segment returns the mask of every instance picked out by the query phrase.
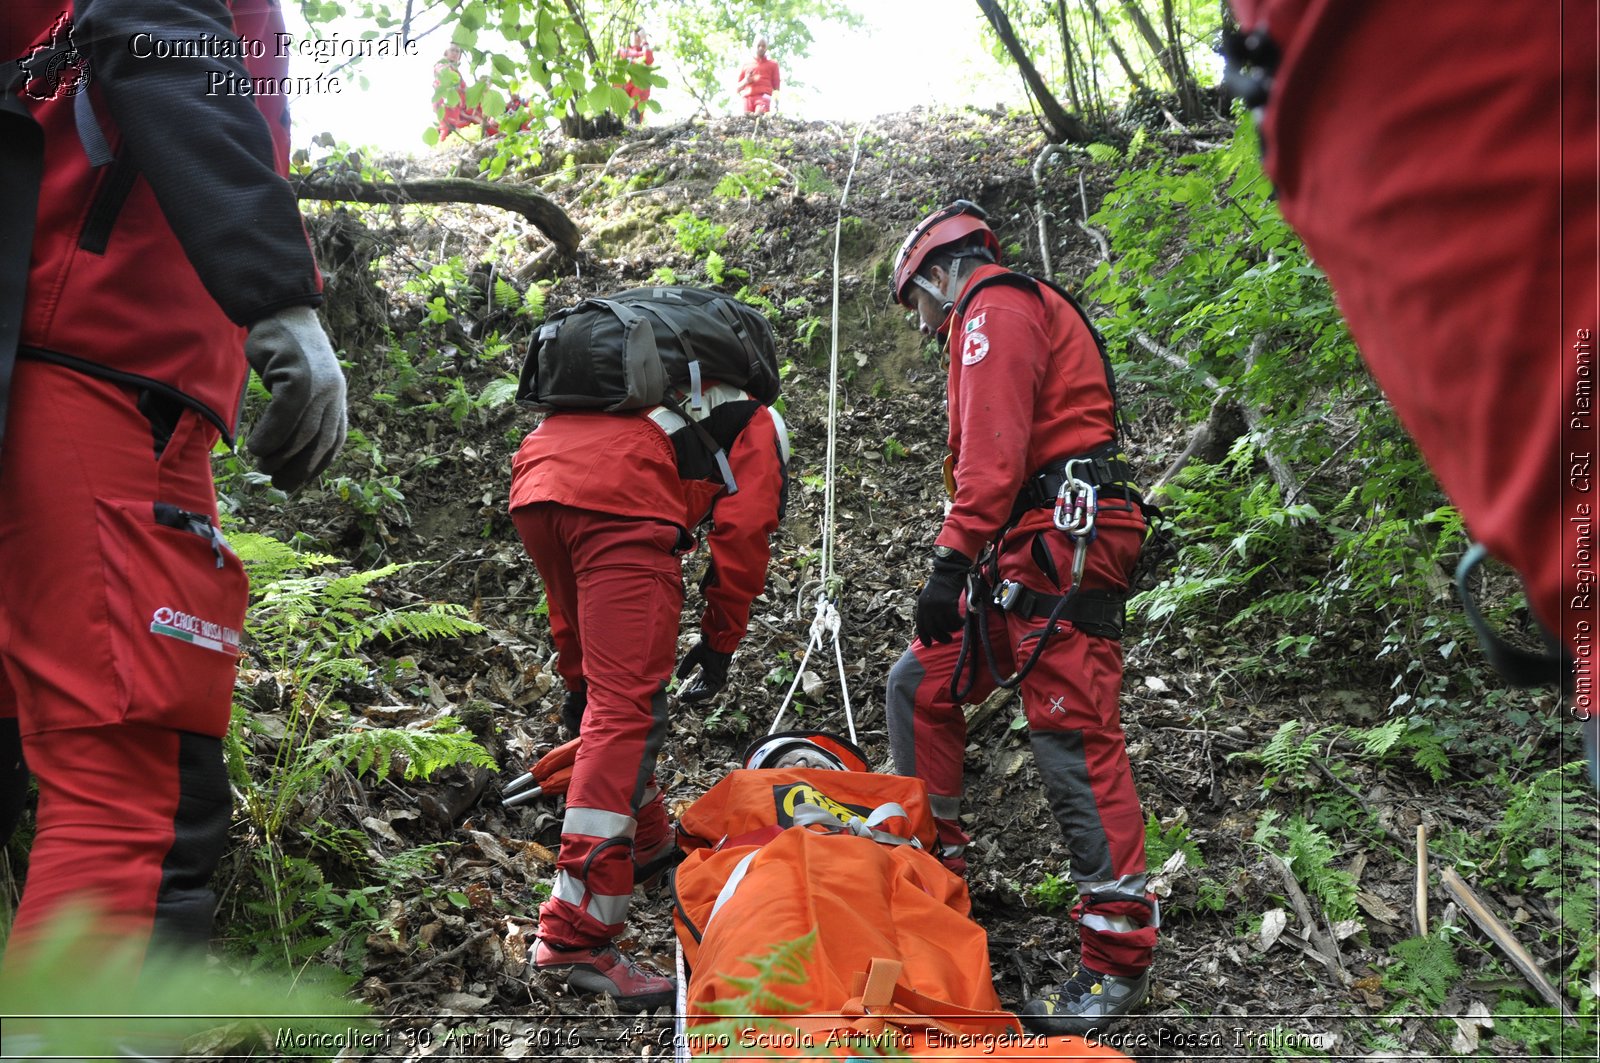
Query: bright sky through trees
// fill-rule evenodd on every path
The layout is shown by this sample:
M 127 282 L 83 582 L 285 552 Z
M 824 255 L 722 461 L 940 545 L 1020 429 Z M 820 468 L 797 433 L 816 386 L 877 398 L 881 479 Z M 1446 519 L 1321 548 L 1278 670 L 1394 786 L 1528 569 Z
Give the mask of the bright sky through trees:
M 983 45 L 983 17 L 974 0 L 855 0 L 867 25 L 856 32 L 825 24 L 811 26 L 815 40 L 810 57 L 797 60 L 777 53 L 786 86 L 779 94 L 780 113 L 788 117 L 852 122 L 920 105 L 1025 105 L 1016 73 L 992 58 Z M 416 57 L 369 57 L 359 67 L 370 85 L 364 93 L 355 81 L 343 85 L 342 92 L 293 98 L 294 143 L 299 147 L 324 130 L 344 142 L 406 152 L 427 151 L 420 135 L 431 123 L 432 69 L 449 39 L 442 30 L 420 40 Z M 649 116 L 652 124 L 675 121 L 695 111 L 694 100 L 670 86 L 655 93 L 665 112 Z M 652 26 L 657 62 L 666 77 L 676 80 L 670 46 L 662 30 Z M 322 32 L 356 38 L 371 28 L 350 19 L 326 25 Z M 291 74 L 310 77 L 329 69 L 295 54 Z M 293 4 L 285 6 L 291 32 L 298 40 L 306 30 Z M 739 54 L 727 57 L 727 81 L 731 89 L 734 73 L 750 56 Z

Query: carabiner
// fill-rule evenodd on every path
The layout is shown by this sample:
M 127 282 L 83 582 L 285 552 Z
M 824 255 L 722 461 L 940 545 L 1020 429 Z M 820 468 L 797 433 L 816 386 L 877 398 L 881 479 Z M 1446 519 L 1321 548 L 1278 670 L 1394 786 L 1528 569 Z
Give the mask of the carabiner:
M 1053 513 L 1053 522 L 1056 528 L 1081 542 L 1093 534 L 1098 501 L 1097 490 L 1093 484 L 1076 476 L 1072 468 L 1081 462 L 1072 461 L 1065 464 L 1064 471 L 1064 480 L 1058 492 Z

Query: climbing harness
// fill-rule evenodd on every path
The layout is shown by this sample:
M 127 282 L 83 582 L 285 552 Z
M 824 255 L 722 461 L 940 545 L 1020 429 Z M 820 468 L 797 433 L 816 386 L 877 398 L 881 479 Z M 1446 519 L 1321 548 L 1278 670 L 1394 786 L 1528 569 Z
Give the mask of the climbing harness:
M 962 702 L 975 686 L 980 668 L 986 666 L 1000 689 L 1016 689 L 1033 668 L 1063 621 L 1092 636 L 1119 639 L 1125 624 L 1126 591 L 1081 587 L 1088 553 L 1100 512 L 1132 511 L 1136 503 L 1145 508 L 1137 491 L 1131 485 L 1132 467 L 1116 450 L 1116 441 L 1094 452 L 1055 463 L 1026 480 L 1007 524 L 969 574 L 966 623 L 950 685 L 951 697 Z M 1047 595 L 1008 578 L 992 582 L 986 573 L 997 574 L 998 558 L 1006 536 L 1025 512 L 1048 505 L 1052 508 L 1052 526 L 1069 538 L 1074 546 L 1070 582 L 1063 595 Z M 988 611 L 993 606 L 1019 616 L 1046 621 L 1029 656 L 1011 676 L 1002 676 L 989 632 Z M 1102 499 L 1102 493 L 1120 492 L 1123 500 L 1117 507 Z
M 859 127 L 854 142 L 851 163 L 841 195 L 836 225 L 833 276 L 832 332 L 824 478 L 824 510 L 820 565 L 821 575 L 808 644 L 768 733 L 773 734 L 778 731 L 813 652 L 821 647 L 825 640 L 831 640 L 838 673 L 845 720 L 851 742 L 857 742 L 840 635 L 841 619 L 838 609 L 837 581 L 834 573 L 835 481 L 839 379 L 839 319 L 840 265 L 844 211 L 859 156 L 861 140 L 866 128 L 865 124 Z

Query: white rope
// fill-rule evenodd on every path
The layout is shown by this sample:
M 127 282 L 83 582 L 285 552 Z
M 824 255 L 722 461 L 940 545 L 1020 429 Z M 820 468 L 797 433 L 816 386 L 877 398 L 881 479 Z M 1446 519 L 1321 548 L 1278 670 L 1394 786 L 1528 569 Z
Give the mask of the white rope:
M 840 636 L 840 617 L 836 604 L 839 589 L 834 572 L 835 486 L 839 376 L 839 319 L 840 267 L 844 211 L 859 157 L 859 145 L 866 128 L 864 124 L 858 128 L 853 145 L 852 159 L 838 206 L 833 266 L 833 301 L 831 319 L 830 381 L 828 398 L 826 451 L 824 475 L 824 507 L 822 541 L 820 555 L 821 584 L 816 598 L 816 613 L 811 626 L 810 640 L 768 734 L 776 732 L 803 677 L 812 652 L 821 646 L 825 635 L 833 641 L 847 728 L 852 742 L 857 740 Z

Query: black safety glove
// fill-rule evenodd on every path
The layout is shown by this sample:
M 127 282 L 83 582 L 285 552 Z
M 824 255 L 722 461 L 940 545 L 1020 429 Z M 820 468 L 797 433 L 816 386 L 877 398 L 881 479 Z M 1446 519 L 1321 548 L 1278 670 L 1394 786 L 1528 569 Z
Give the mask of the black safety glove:
M 253 324 L 246 337 L 245 356 L 271 397 L 248 438 L 247 445 L 262 472 L 269 474 L 275 487 L 290 493 L 319 475 L 334 459 L 346 439 L 346 383 L 342 370 L 314 310 L 306 305 L 283 309 Z
M 569 737 L 577 737 L 581 731 L 581 723 L 587 702 L 587 690 L 586 684 L 575 690 L 567 690 L 561 709 L 562 723 Z
M 950 636 L 964 624 L 959 604 L 966 589 L 966 575 L 972 564 L 971 558 L 948 547 L 939 546 L 934 549 L 932 571 L 917 601 L 915 612 L 915 625 L 918 638 L 925 646 L 952 641 Z
M 723 689 L 727 682 L 728 672 L 733 654 L 720 652 L 713 649 L 702 639 L 685 655 L 676 672 L 677 678 L 682 682 L 698 667 L 699 673 L 693 682 L 687 683 L 680 688 L 678 695 L 681 702 L 692 703 L 710 699 Z

